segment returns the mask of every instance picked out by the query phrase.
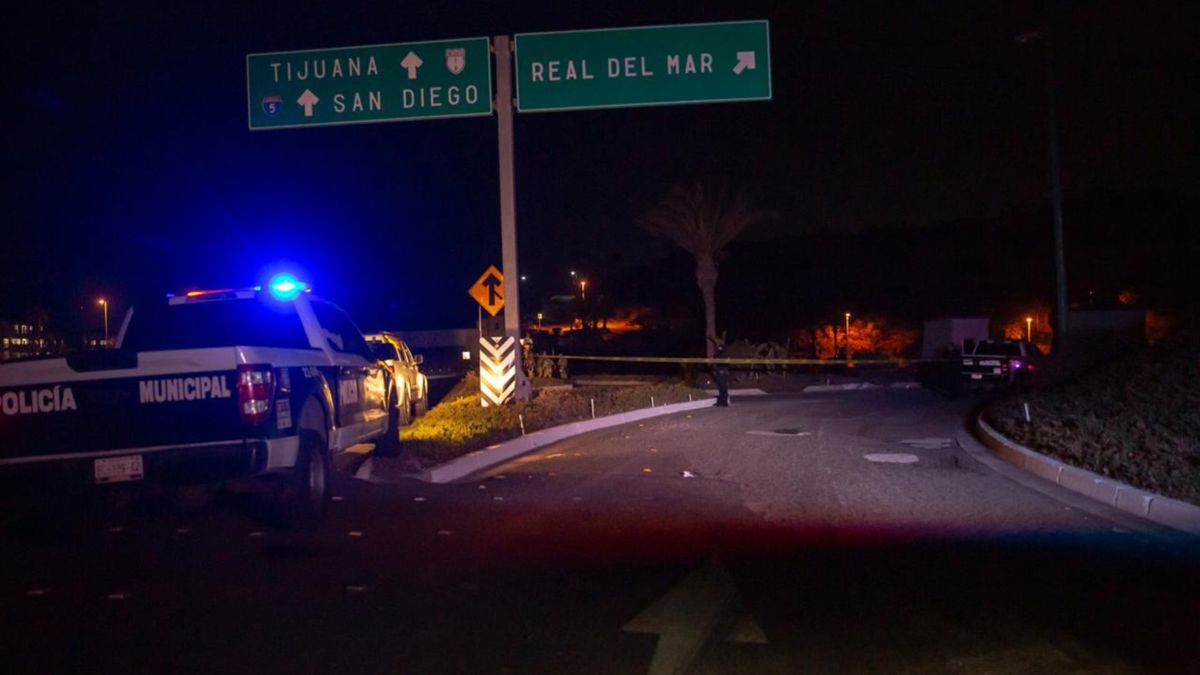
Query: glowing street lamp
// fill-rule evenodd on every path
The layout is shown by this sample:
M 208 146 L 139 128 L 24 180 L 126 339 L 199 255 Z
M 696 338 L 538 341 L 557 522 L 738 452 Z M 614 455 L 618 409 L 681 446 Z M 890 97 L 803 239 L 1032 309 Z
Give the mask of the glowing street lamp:
M 1032 342 L 1031 333 L 1032 317 L 1028 316 L 1025 319 L 1027 326 L 1027 341 Z
M 106 299 L 100 297 L 98 304 L 103 307 L 104 342 L 106 347 L 108 346 L 109 337 L 108 316 L 108 303 Z
M 586 294 L 587 280 L 580 280 L 580 284 L 582 299 L 586 301 Z
M 845 319 L 845 333 L 844 337 L 847 363 L 849 363 L 851 356 L 849 336 L 850 332 L 850 321 L 851 313 L 847 311 L 844 315 Z

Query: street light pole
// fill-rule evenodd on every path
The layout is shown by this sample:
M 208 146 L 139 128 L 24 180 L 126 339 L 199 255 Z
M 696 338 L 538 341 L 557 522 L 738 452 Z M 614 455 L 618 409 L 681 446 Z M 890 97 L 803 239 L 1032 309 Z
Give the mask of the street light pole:
M 844 337 L 846 356 L 847 363 L 849 366 L 851 358 L 850 343 L 849 337 L 850 335 L 850 321 L 851 313 L 846 311 L 845 316 L 845 330 Z
M 106 348 L 108 346 L 109 336 L 108 313 L 108 304 L 106 299 L 102 298 L 98 302 L 103 308 L 104 343 Z

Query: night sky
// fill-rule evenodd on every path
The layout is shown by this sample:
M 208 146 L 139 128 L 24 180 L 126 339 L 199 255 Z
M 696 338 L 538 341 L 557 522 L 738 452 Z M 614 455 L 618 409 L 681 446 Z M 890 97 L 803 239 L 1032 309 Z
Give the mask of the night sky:
M 625 270 L 683 270 L 682 289 L 690 283 L 678 252 L 638 230 L 633 222 L 675 183 L 700 179 L 741 184 L 780 218 L 749 233 L 749 239 L 915 227 L 1045 207 L 1048 192 L 1043 47 L 1017 44 L 1014 35 L 1050 22 L 1055 32 L 1064 189 L 1068 199 L 1099 189 L 1154 189 L 1194 196 L 1200 193 L 1200 7 L 1197 3 L 855 2 L 494 3 L 396 2 L 363 3 L 291 0 L 217 9 L 222 3 L 35 3 L 8 17 L 3 97 L 5 221 L 0 249 L 0 319 L 40 307 L 69 317 L 105 294 L 118 308 L 137 294 L 257 283 L 264 270 L 286 263 L 304 272 L 321 294 L 343 304 L 366 327 L 425 328 L 471 325 L 476 310 L 464 291 L 487 265 L 500 263 L 495 117 L 249 132 L 246 124 L 245 57 L 246 53 L 557 30 L 749 19 L 770 20 L 774 101 L 518 115 L 516 121 L 518 231 L 522 271 L 531 277 L 526 303 L 566 288 L 567 270 L 579 267 L 600 287 Z

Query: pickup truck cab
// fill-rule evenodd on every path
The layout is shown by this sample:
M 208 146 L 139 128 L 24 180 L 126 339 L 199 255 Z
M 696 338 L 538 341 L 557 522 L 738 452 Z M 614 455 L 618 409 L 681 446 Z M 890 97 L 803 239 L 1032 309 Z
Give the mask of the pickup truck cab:
M 0 365 L 0 473 L 29 472 L 73 483 L 107 484 L 151 480 L 180 483 L 209 482 L 248 477 L 268 477 L 283 520 L 289 524 L 312 524 L 321 518 L 328 498 L 331 455 L 388 433 L 388 375 L 350 318 L 338 306 L 313 296 L 303 284 L 289 277 L 277 277 L 265 292 L 261 287 L 237 290 L 195 291 L 138 304 L 125 315 L 114 349 Z
M 987 340 L 975 341 L 969 340 L 964 342 L 961 373 L 965 380 L 985 384 L 997 384 L 1006 385 L 1026 383 L 1043 363 L 1043 355 L 1036 346 L 1026 340 Z
M 419 370 L 424 361 L 421 354 L 414 355 L 405 341 L 391 331 L 364 335 L 377 359 L 383 361 L 391 373 L 395 400 L 400 401 L 393 417 L 394 427 L 405 426 L 426 413 L 429 407 L 428 378 Z

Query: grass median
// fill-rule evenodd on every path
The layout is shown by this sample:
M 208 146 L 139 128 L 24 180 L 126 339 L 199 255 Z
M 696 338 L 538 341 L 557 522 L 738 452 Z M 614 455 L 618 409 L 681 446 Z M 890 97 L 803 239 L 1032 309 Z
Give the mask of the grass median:
M 522 434 L 522 420 L 526 433 L 592 418 L 592 404 L 598 417 L 650 407 L 683 402 L 708 398 L 704 391 L 674 383 L 662 383 L 633 386 L 566 388 L 544 387 L 536 391 L 533 400 L 497 407 L 481 407 L 477 375 L 471 374 L 442 401 L 401 433 L 402 455 L 393 459 L 409 471 L 423 470 L 479 449 L 518 437 Z
M 1066 386 L 1003 400 L 985 410 L 984 418 L 1001 433 L 1027 447 L 1085 469 L 1166 496 L 1200 505 L 1200 333 L 1190 332 L 1100 368 Z M 1028 402 L 1032 421 L 1026 423 L 1022 403 Z

